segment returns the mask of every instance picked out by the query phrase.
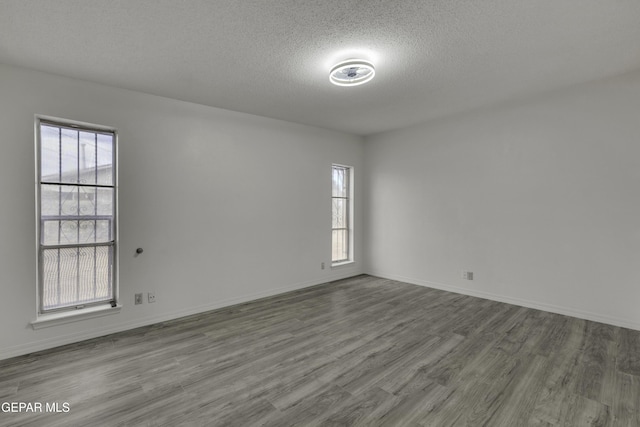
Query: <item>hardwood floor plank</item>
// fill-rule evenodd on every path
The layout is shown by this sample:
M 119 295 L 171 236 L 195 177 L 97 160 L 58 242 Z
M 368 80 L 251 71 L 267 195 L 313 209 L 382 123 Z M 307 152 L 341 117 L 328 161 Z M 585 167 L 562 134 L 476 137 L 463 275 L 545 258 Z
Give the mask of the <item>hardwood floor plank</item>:
M 262 425 L 269 426 L 274 426 L 291 425 L 304 426 L 317 424 L 324 420 L 330 410 L 341 402 L 353 396 L 337 385 L 324 384 L 316 389 L 316 393 L 307 393 L 300 399 L 283 411 L 281 417 Z
M 572 395 L 569 401 L 565 403 L 568 409 L 565 414 L 565 418 L 562 420 L 560 425 L 577 427 L 582 426 L 605 427 L 613 425 L 613 420 L 610 413 L 609 407 L 601 403 L 576 395 Z
M 543 339 L 547 324 L 549 320 L 547 313 L 534 310 L 527 310 L 523 317 L 519 318 L 504 334 L 497 342 L 495 347 L 508 354 L 516 354 L 520 352 L 531 352 L 538 344 Z
M 440 341 L 440 337 L 430 337 L 427 336 L 418 338 L 410 344 L 400 347 L 396 350 L 389 352 L 377 362 L 379 363 L 373 365 L 373 369 L 369 369 L 365 371 L 361 371 L 360 375 L 343 384 L 342 387 L 352 393 L 359 394 L 364 392 L 380 382 L 384 378 L 390 376 L 394 376 L 416 363 L 416 360 L 421 360 L 434 350 L 434 345 Z M 341 383 L 340 378 L 335 383 Z
M 621 327 L 619 334 L 620 338 L 619 347 L 618 369 L 622 372 L 632 375 L 640 376 L 640 331 L 635 331 Z
M 323 419 L 319 419 L 317 423 L 310 423 L 308 427 L 316 426 L 344 426 L 373 425 L 379 422 L 380 418 L 398 404 L 399 398 L 379 388 L 374 387 L 366 392 L 359 396 L 351 396 L 335 405 L 331 409 L 326 411 Z
M 392 426 L 410 425 L 412 424 L 421 425 L 420 422 L 442 404 L 449 397 L 450 393 L 449 389 L 436 383 L 431 383 L 430 385 L 419 391 L 413 394 L 405 396 L 400 400 L 398 404 L 389 411 L 381 416 L 373 425 Z
M 610 389 L 610 399 L 611 403 L 609 405 L 612 410 L 613 422 L 614 426 L 640 426 L 640 377 L 635 376 L 619 372 L 616 377 L 616 386 Z
M 589 399 L 602 402 L 607 401 L 607 392 L 611 389 L 611 384 L 615 379 L 617 347 L 616 343 L 606 340 L 600 339 L 594 335 L 589 335 L 585 348 L 581 353 L 577 361 L 578 365 L 576 375 L 575 388 L 574 392 L 579 395 Z
M 534 424 L 543 424 L 560 425 L 565 416 L 567 408 L 567 402 L 569 398 L 573 393 L 577 379 L 579 364 L 580 353 L 578 349 L 573 347 L 560 347 L 554 352 L 549 354 L 549 363 L 544 385 L 537 395 L 536 400 L 531 419 Z
M 454 334 L 447 339 L 443 339 L 437 342 L 437 346 L 430 347 L 429 352 L 418 358 L 411 363 L 399 369 L 394 370 L 386 374 L 375 383 L 383 389 L 397 396 L 404 396 L 431 387 L 432 383 L 438 382 L 429 376 L 432 371 L 434 365 L 438 364 L 441 360 L 449 355 L 464 339 L 464 337 Z
M 490 350 L 495 342 L 495 338 L 487 335 L 482 335 L 473 339 L 465 339 L 459 345 L 455 346 L 447 356 L 442 358 L 433 366 L 429 368 L 427 377 L 442 385 L 446 385 L 454 381 L 455 378 L 464 368 L 472 357 Z
M 515 375 L 503 376 L 505 384 L 493 385 L 490 390 L 497 396 L 492 404 L 481 408 L 478 415 L 478 425 L 491 425 L 508 427 L 515 426 L 527 425 L 535 408 L 536 397 L 544 385 L 550 361 L 545 357 L 536 355 L 531 358 L 525 357 L 522 364 L 511 371 Z M 509 381 L 505 381 L 508 376 Z

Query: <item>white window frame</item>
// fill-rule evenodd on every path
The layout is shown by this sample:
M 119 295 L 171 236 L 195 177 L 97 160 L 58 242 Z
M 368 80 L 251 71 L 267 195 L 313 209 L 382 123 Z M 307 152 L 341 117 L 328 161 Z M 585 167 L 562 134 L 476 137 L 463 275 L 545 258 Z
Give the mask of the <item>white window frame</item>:
M 116 128 L 47 116 L 35 115 L 35 147 L 36 227 L 37 268 L 37 304 L 36 319 L 31 322 L 34 329 L 51 326 L 87 318 L 98 317 L 107 314 L 112 314 L 120 311 L 121 305 L 119 304 L 118 257 L 118 178 L 117 170 L 118 162 L 118 134 Z M 112 171 L 113 181 L 112 185 L 104 187 L 113 188 L 113 206 L 112 233 L 110 245 L 112 246 L 112 268 L 110 272 L 112 298 L 95 302 L 85 303 L 43 311 L 43 249 L 57 246 L 55 245 L 43 245 L 41 236 L 42 230 L 41 194 L 42 182 L 41 157 L 42 153 L 41 126 L 48 125 L 76 130 L 100 133 L 107 133 L 113 135 L 112 160 Z M 105 246 L 104 242 L 92 244 L 72 245 L 94 247 Z M 100 186 L 96 184 L 96 189 Z
M 335 168 L 341 168 L 348 171 L 348 184 L 347 207 L 347 234 L 348 246 L 347 250 L 349 258 L 333 261 L 333 233 L 334 229 L 332 223 L 331 232 L 331 267 L 337 267 L 353 263 L 354 261 L 354 202 L 354 167 L 348 165 L 333 163 L 331 166 L 332 191 L 331 189 L 332 210 L 334 197 L 333 192 L 333 172 Z

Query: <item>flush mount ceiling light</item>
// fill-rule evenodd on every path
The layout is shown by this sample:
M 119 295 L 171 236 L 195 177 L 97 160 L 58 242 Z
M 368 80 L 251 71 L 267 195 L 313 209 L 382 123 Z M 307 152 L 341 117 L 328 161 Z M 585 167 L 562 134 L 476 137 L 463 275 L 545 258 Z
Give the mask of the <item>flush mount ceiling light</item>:
M 372 63 L 364 60 L 356 59 L 351 59 L 336 64 L 330 71 L 330 82 L 339 86 L 354 86 L 363 84 L 372 80 L 375 75 L 375 69 Z

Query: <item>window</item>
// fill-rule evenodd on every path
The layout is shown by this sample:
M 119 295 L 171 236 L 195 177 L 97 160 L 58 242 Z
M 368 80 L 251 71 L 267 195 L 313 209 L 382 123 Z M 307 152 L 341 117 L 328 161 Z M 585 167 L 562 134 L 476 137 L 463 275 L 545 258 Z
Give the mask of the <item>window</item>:
M 37 119 L 37 210 L 39 309 L 40 314 L 66 310 L 72 310 L 103 304 L 115 303 L 116 205 L 115 165 L 116 161 L 116 135 L 114 130 L 100 127 L 93 127 L 62 121 L 53 121 Z
M 352 227 L 351 223 L 352 213 L 352 202 L 351 198 L 352 186 L 352 167 L 337 165 L 332 165 L 332 264 L 347 262 L 352 260 Z

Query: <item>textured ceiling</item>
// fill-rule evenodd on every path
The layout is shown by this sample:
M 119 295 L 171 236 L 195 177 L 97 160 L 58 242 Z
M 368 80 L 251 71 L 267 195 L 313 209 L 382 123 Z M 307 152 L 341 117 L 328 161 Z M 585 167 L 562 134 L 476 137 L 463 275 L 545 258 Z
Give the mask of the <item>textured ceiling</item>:
M 365 135 L 418 123 L 441 116 L 622 73 L 640 68 L 640 0 L 173 0 L 0 0 L 0 62 L 192 102 Z M 356 56 L 376 63 L 377 77 L 367 85 L 344 88 L 328 83 L 328 70 L 334 63 Z

